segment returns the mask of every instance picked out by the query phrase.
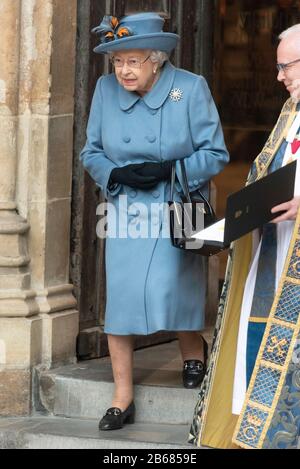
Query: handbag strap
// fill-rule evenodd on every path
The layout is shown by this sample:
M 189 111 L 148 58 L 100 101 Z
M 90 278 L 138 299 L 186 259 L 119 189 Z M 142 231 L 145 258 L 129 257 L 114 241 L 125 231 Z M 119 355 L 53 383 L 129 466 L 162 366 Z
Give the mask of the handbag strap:
M 187 175 L 186 174 L 184 162 L 181 160 L 180 162 L 183 179 L 183 191 L 185 196 L 189 203 L 191 203 L 191 200 L 188 187 Z M 173 161 L 172 163 L 171 180 L 170 197 L 171 195 L 170 200 L 174 199 L 175 184 L 176 176 L 176 161 Z
M 170 201 L 173 201 L 174 197 L 175 184 L 176 174 L 176 161 L 174 161 L 172 162 L 171 175 L 171 179 L 170 196 Z
M 181 172 L 182 173 L 183 187 L 184 194 L 188 202 L 191 203 L 191 199 L 190 197 L 188 181 L 186 172 L 185 165 L 183 160 L 180 160 Z
M 186 198 L 189 203 L 191 203 L 191 199 L 189 189 L 187 176 L 185 166 L 184 160 L 180 160 L 180 164 L 181 168 L 183 184 L 183 191 Z M 173 200 L 174 196 L 175 183 L 176 175 L 176 161 L 173 161 L 172 165 L 171 178 L 171 199 L 169 200 Z M 209 201 L 200 190 L 198 188 L 197 192 L 205 203 L 206 203 L 211 213 L 215 213 Z
M 198 192 L 202 199 L 207 205 L 207 207 L 208 207 L 211 214 L 214 214 L 215 213 L 213 208 L 210 202 L 204 195 L 200 190 L 196 191 Z M 209 186 L 210 188 L 210 184 L 209 182 Z

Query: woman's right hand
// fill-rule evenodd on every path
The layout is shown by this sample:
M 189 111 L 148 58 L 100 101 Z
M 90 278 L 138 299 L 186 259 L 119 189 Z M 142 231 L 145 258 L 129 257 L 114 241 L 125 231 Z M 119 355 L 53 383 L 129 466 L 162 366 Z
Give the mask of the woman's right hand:
M 132 164 L 122 167 L 113 169 L 110 176 L 110 183 L 116 183 L 121 184 L 129 186 L 133 188 L 144 190 L 149 190 L 155 187 L 159 182 L 155 176 L 145 176 L 138 173 L 137 170 L 139 170 L 143 167 L 143 163 L 141 164 Z

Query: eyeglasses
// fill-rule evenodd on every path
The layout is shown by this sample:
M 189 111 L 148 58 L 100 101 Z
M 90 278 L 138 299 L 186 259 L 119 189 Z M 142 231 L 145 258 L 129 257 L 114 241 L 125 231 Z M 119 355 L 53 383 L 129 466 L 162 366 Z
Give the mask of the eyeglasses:
M 278 64 L 276 66 L 279 73 L 281 71 L 284 72 L 290 67 L 299 62 L 300 62 L 300 59 L 297 59 L 293 61 L 288 63 L 276 63 Z
M 127 60 L 116 57 L 111 57 L 111 60 L 110 58 L 112 65 L 116 68 L 123 68 L 126 62 L 128 68 L 133 69 L 141 69 L 141 66 L 150 58 L 150 54 L 146 59 L 142 61 L 141 59 L 137 58 L 131 58 Z

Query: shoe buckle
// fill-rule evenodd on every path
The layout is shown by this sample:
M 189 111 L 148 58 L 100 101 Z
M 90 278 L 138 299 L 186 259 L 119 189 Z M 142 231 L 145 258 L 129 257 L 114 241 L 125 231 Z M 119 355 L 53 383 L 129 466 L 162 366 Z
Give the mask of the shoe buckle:
M 192 363 L 194 364 L 189 363 L 185 363 L 184 366 L 184 370 L 198 371 L 198 372 L 203 370 L 204 367 L 202 362 L 201 361 L 198 363 Z
M 108 415 L 112 415 L 117 416 L 121 414 L 121 413 L 120 409 L 116 408 L 112 408 L 108 410 L 107 413 Z

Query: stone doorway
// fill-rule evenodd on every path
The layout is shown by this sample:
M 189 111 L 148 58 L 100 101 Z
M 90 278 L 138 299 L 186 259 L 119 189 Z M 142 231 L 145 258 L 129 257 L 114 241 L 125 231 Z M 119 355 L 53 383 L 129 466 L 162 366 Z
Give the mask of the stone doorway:
M 212 10 L 210 1 L 180 0 L 175 2 L 170 0 L 145 0 L 141 1 L 129 0 L 110 0 L 106 1 L 90 0 L 78 0 L 78 6 L 76 92 L 75 119 L 75 149 L 73 173 L 71 256 L 71 278 L 74 285 L 80 313 L 80 331 L 78 339 L 77 350 L 79 359 L 89 359 L 104 356 L 108 353 L 106 340 L 103 329 L 105 310 L 105 274 L 104 257 L 105 243 L 97 238 L 95 229 L 97 222 L 96 209 L 103 196 L 88 175 L 83 170 L 78 160 L 79 154 L 85 142 L 85 131 L 91 99 L 97 79 L 103 74 L 109 72 L 109 64 L 104 57 L 93 54 L 92 50 L 98 40 L 90 34 L 90 30 L 96 25 L 105 14 L 113 14 L 119 16 L 137 11 L 157 11 L 166 18 L 166 29 L 178 33 L 182 36 L 181 45 L 171 59 L 175 65 L 203 75 L 210 81 L 212 74 L 212 54 L 209 47 L 201 48 L 201 44 L 212 44 Z M 153 336 L 137 339 L 137 348 L 163 342 L 174 338 L 173 334 L 160 333 Z M 214 306 L 209 308 L 208 314 L 215 309 L 217 297 Z M 214 322 L 209 316 L 207 321 Z

